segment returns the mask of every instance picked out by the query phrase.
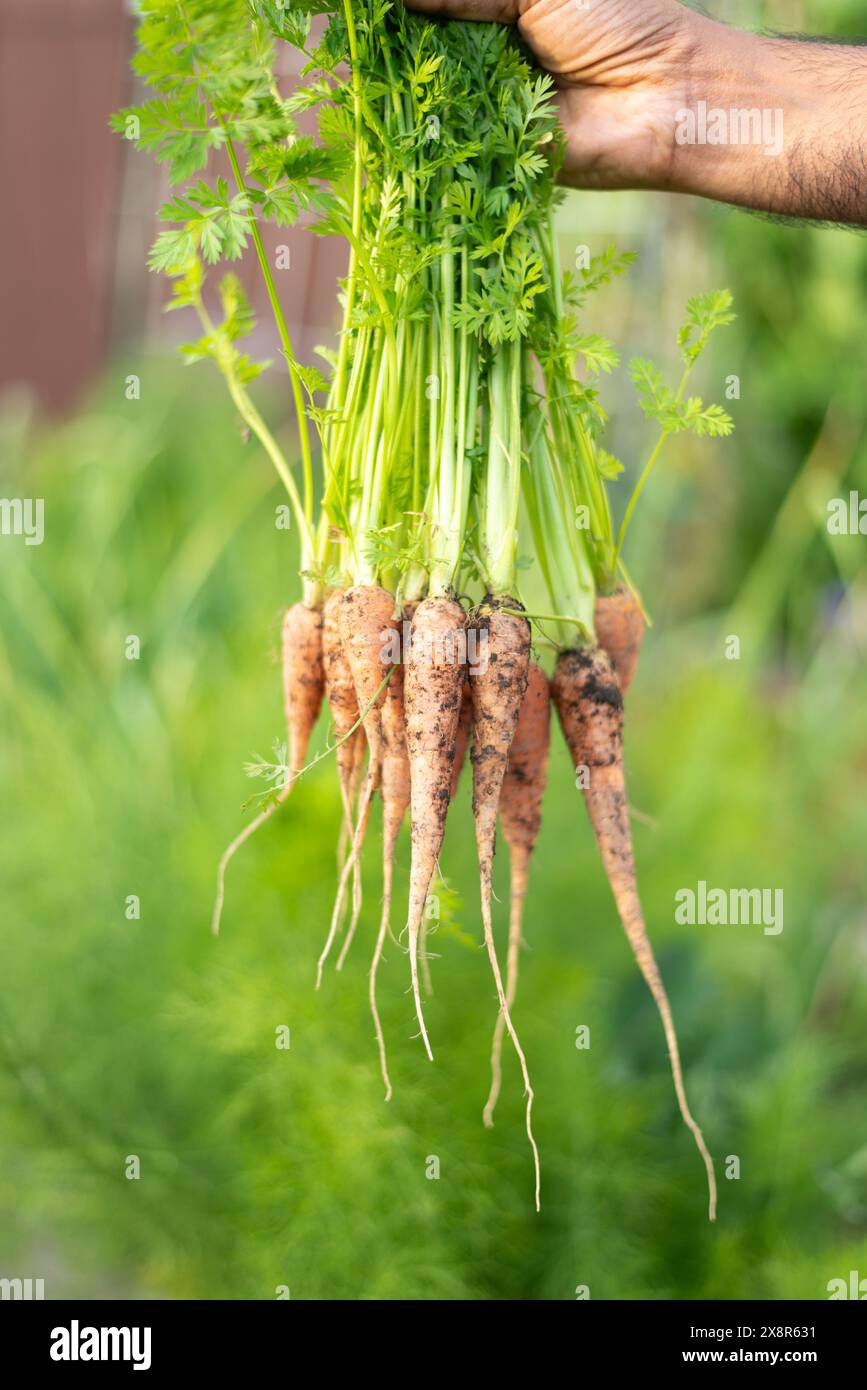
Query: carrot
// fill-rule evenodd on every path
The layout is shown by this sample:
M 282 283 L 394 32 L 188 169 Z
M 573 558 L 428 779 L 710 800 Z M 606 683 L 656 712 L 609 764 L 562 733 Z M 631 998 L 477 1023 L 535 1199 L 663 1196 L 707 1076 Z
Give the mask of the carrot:
M 499 813 L 504 837 L 510 851 L 510 919 L 507 964 L 506 1001 L 510 1009 L 514 1003 L 517 987 L 524 901 L 526 896 L 531 856 L 539 834 L 542 802 L 546 783 L 550 734 L 550 697 L 547 675 L 536 663 L 530 662 L 527 688 L 521 708 L 500 795 Z M 501 1086 L 501 1063 L 505 1018 L 501 1012 L 496 1021 L 491 1058 L 492 1080 L 490 1093 L 483 1114 L 484 1123 L 489 1127 L 493 1125 L 493 1113 Z
M 450 785 L 450 802 L 455 798 L 469 745 L 472 727 L 472 697 L 469 683 L 465 682 L 463 692 L 455 746 L 455 757 L 452 766 Z M 428 996 L 433 996 L 433 987 L 428 949 L 429 918 L 425 911 L 421 922 L 419 946 L 419 961 L 424 989 Z
M 622 584 L 610 594 L 597 596 L 595 608 L 595 624 L 598 643 L 610 658 L 616 671 L 622 693 L 625 698 L 630 687 L 636 671 L 645 632 L 644 616 L 634 592 Z
M 363 725 L 370 755 L 368 775 L 372 791 L 378 789 L 383 753 L 382 728 L 382 709 L 385 697 L 382 680 L 390 664 L 387 651 L 390 634 L 396 627 L 394 616 L 395 598 L 383 588 L 373 585 L 357 585 L 345 591 L 338 613 L 340 635 L 353 680 L 358 708 L 365 711 Z
M 359 711 L 353 679 L 340 635 L 339 614 L 344 598 L 344 590 L 334 590 L 326 599 L 323 608 L 323 660 L 326 698 L 329 706 L 337 743 L 336 756 L 339 783 L 344 812 L 344 824 L 351 828 L 353 796 L 352 791 L 356 765 L 365 741 L 361 728 L 348 738 L 349 732 L 358 721 Z
M 347 640 L 358 650 L 362 669 L 361 680 L 369 685 L 372 680 L 372 673 L 364 655 L 365 646 L 376 653 L 381 666 L 381 655 L 390 632 L 397 627 L 391 616 L 394 608 L 394 598 L 383 590 L 369 589 L 367 593 L 379 595 L 373 602 L 379 606 L 380 614 L 388 613 L 386 624 L 377 632 L 370 631 L 366 639 L 357 622 L 357 614 L 351 612 L 351 594 L 361 595 L 361 590 L 347 591 L 347 601 L 342 611 L 346 627 L 342 629 L 345 651 Z M 369 772 L 378 766 L 377 783 L 384 774 L 386 751 L 384 725 L 389 690 L 393 684 L 395 672 L 385 689 L 380 689 L 381 679 L 372 690 L 366 690 L 367 699 L 359 698 L 359 705 L 365 709 L 370 706 L 363 725 L 367 735 L 371 720 L 379 719 L 378 729 L 374 726 L 374 740 L 379 739 L 379 752 L 375 756 L 371 745 Z M 351 847 L 351 864 L 356 867 L 366 836 L 374 786 L 367 781 L 359 813 L 359 823 Z M 356 931 L 362 904 L 360 873 L 354 875 L 352 913 L 349 927 L 336 966 L 337 971 L 341 971 Z M 353 773 L 353 796 L 357 790 L 363 762 L 363 746 Z M 403 722 L 403 680 L 401 669 L 399 699 L 399 715 Z M 395 736 L 395 710 L 393 706 L 390 713 L 392 740 Z M 395 773 L 392 767 L 388 795 L 392 794 Z M 341 884 L 345 884 L 345 862 L 341 872 Z M 383 796 L 385 817 L 386 788 L 380 786 Z M 338 901 L 342 903 L 342 890 L 339 886 Z M 400 816 L 401 821 L 406 809 L 405 805 Z
M 677 1039 L 670 1006 L 647 933 L 638 892 L 626 791 L 622 739 L 623 713 L 622 693 L 610 658 L 597 647 L 563 652 L 558 659 L 552 683 L 552 695 L 575 769 L 587 770 L 588 780 L 584 793 L 591 824 L 626 935 L 659 1011 L 668 1047 L 674 1085 L 681 1116 L 692 1133 L 706 1168 L 709 1193 L 709 1220 L 715 1220 L 717 1194 L 713 1163 L 700 1128 L 692 1116 L 687 1102 Z
M 431 597 L 421 601 L 413 617 L 409 651 L 405 655 L 405 677 L 404 694 L 407 746 L 410 765 L 412 850 L 408 926 L 412 989 L 422 1039 L 429 1058 L 434 1060 L 421 1007 L 418 970 L 419 933 L 429 890 L 444 837 L 466 665 L 466 613 L 456 600 L 445 597 Z
M 325 680 L 325 694 L 331 716 L 336 744 L 336 760 L 343 813 L 338 851 L 338 861 L 342 869 L 345 862 L 343 844 L 351 841 L 353 833 L 353 809 L 364 755 L 365 737 L 360 725 L 351 732 L 359 720 L 359 710 L 352 675 L 340 635 L 339 614 L 346 590 L 334 589 L 323 604 L 323 661 Z M 360 897 L 360 874 L 356 866 L 354 878 L 354 901 Z
M 472 729 L 472 695 L 469 683 L 465 682 L 463 692 L 455 748 L 455 756 L 452 768 L 450 784 L 450 802 L 455 798 L 469 745 Z M 424 989 L 428 996 L 433 996 L 433 987 L 427 943 L 429 928 L 428 914 L 424 912 L 421 924 L 419 946 L 419 961 Z
M 532 1106 L 534 1095 L 523 1050 L 513 1025 L 495 949 L 491 911 L 493 863 L 497 813 L 509 755 L 527 685 L 530 657 L 530 628 L 526 618 L 504 610 L 518 608 L 515 599 L 487 596 L 472 617 L 480 631 L 483 660 L 468 673 L 473 697 L 473 809 L 480 874 L 482 912 L 485 942 L 496 986 L 501 1013 L 520 1062 L 527 1097 L 526 1128 L 534 1159 L 536 1209 L 540 1207 L 540 1176 L 538 1152 L 532 1130 Z
M 362 712 L 363 726 L 370 756 L 349 857 L 343 865 L 328 935 L 317 965 L 316 989 L 320 988 L 323 969 L 339 926 L 349 874 L 356 871 L 366 834 L 373 794 L 380 784 L 383 748 L 381 711 L 385 696 L 385 679 L 390 665 L 389 638 L 396 625 L 393 619 L 394 599 L 387 591 L 376 586 L 357 586 L 344 592 L 337 614 L 342 649 L 351 675 L 357 708 Z M 359 893 L 354 902 L 351 924 L 339 962 L 341 967 L 354 934 L 360 911 L 361 902 Z
M 287 778 L 276 799 L 254 818 L 227 847 L 218 865 L 216 898 L 212 916 L 212 933 L 219 934 L 225 890 L 225 874 L 229 863 L 238 850 L 285 801 L 305 763 L 311 735 L 320 711 L 324 690 L 323 645 L 323 614 L 298 602 L 285 611 L 281 636 L 284 704 L 288 733 L 289 762 Z
M 472 689 L 468 681 L 464 686 L 456 742 L 455 754 L 450 787 L 450 800 L 455 798 L 469 745 L 472 728 L 473 709 L 472 702 Z
M 389 930 L 392 893 L 395 848 L 399 832 L 410 803 L 410 768 L 407 750 L 404 704 L 404 669 L 401 664 L 394 671 L 388 684 L 382 712 L 383 753 L 381 788 L 383 808 L 383 900 L 379 929 L 369 976 L 369 998 L 379 1052 L 382 1075 L 386 1088 L 386 1101 L 391 1099 L 392 1089 L 388 1073 L 385 1045 L 376 1000 L 376 979 L 386 935 Z
M 310 609 L 299 601 L 285 611 L 281 635 L 284 705 L 289 741 L 289 766 L 291 779 L 297 777 L 305 763 L 311 735 L 319 715 L 324 695 L 324 674 L 322 644 L 323 618 L 321 610 Z

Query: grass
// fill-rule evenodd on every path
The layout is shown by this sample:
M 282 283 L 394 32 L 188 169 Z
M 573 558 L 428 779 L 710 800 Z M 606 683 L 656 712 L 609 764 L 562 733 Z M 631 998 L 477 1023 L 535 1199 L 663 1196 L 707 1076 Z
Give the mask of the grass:
M 495 1131 L 481 1127 L 495 999 L 482 944 L 467 787 L 453 817 L 443 862 L 453 893 L 444 895 L 428 1020 L 437 1064 L 427 1063 L 416 1033 L 405 955 L 391 946 L 379 989 L 396 1097 L 384 1107 L 365 990 L 378 906 L 376 835 L 370 836 L 365 914 L 345 972 L 311 988 L 334 890 L 338 799 L 332 767 L 322 763 L 231 868 L 222 938 L 208 935 L 215 864 L 251 789 L 241 765 L 283 733 L 276 653 L 281 605 L 295 595 L 293 544 L 272 520 L 279 495 L 254 445 L 245 452 L 218 383 L 191 373 L 180 396 L 158 363 L 142 363 L 143 401 L 126 402 L 114 379 L 75 423 L 38 436 L 11 412 L 4 419 L 2 494 L 46 497 L 46 542 L 39 549 L 5 538 L 0 549 L 0 778 L 3 788 L 0 1038 L 0 1274 L 46 1277 L 48 1297 L 273 1298 L 285 1284 L 295 1299 L 569 1299 L 585 1284 L 594 1298 L 825 1298 L 827 1281 L 867 1267 L 867 869 L 865 669 L 844 626 L 818 627 L 785 667 L 770 642 L 738 663 L 723 659 L 724 611 L 673 628 L 661 613 L 630 703 L 628 745 L 637 842 L 648 920 L 677 1017 L 690 1096 L 722 1175 L 718 1226 L 707 1227 L 702 1167 L 676 1113 L 659 1023 L 618 926 L 560 738 L 532 887 L 516 1019 L 533 1073 L 543 1173 L 543 1213 L 535 1216 L 516 1065 L 509 1052 Z M 681 927 L 674 923 L 674 892 L 703 878 L 713 885 L 783 887 L 786 929 L 775 938 L 754 927 Z M 789 532 L 780 558 L 807 615 L 819 607 Z M 403 840 L 395 891 L 406 896 L 409 845 Z M 500 928 L 505 924 L 506 863 L 499 856 Z M 141 1180 L 124 1177 L 128 1155 L 140 1157 Z M 291 1050 L 274 1047 L 279 1025 L 291 1028 Z M 577 1026 L 590 1026 L 590 1049 L 575 1049 Z M 141 637 L 141 659 L 126 658 L 128 635 Z M 140 920 L 124 915 L 130 894 L 141 898 Z M 740 1179 L 725 1180 L 727 1156 L 740 1160 Z

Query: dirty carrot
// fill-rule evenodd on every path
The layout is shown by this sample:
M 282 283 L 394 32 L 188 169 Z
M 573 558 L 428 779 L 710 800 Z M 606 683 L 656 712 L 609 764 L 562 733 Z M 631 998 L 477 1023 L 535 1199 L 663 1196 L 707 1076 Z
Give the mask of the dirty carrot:
M 412 991 L 422 1039 L 429 1058 L 433 1059 L 420 999 L 418 964 L 419 930 L 444 837 L 465 672 L 467 616 L 461 604 L 449 597 L 432 597 L 421 602 L 413 616 L 410 647 L 406 662 L 404 694 L 407 745 L 411 778 L 411 819 L 412 849 L 408 927 Z
M 383 754 L 382 709 L 385 698 L 384 677 L 391 665 L 391 639 L 398 632 L 393 616 L 395 602 L 392 595 L 377 585 L 357 585 L 347 590 L 338 611 L 338 623 L 342 647 L 352 676 L 358 707 L 364 711 L 363 726 L 369 750 L 368 770 L 361 795 L 355 832 L 349 857 L 341 873 L 334 913 L 337 921 L 341 914 L 348 872 L 355 869 L 365 841 L 373 795 L 380 785 Z M 350 925 L 337 965 L 341 969 L 354 936 L 361 908 L 361 895 L 359 891 L 355 896 Z
M 386 1101 L 391 1098 L 392 1090 L 387 1067 L 386 1050 L 376 999 L 377 975 L 385 940 L 390 924 L 395 848 L 400 829 L 410 804 L 410 767 L 407 751 L 404 703 L 404 669 L 402 664 L 396 667 L 388 684 L 382 712 L 383 753 L 381 785 L 383 812 L 383 898 L 379 928 L 369 975 L 369 1000 L 374 1023 L 383 1080 L 386 1088 Z
M 219 934 L 225 891 L 225 876 L 228 865 L 241 846 L 284 804 L 305 762 L 311 736 L 320 712 L 325 686 L 323 659 L 323 619 L 321 611 L 298 602 L 286 610 L 282 625 L 281 642 L 284 703 L 288 735 L 289 762 L 286 779 L 276 799 L 239 833 L 223 853 L 218 866 L 216 895 L 211 924 L 213 935 Z
M 715 1220 L 717 1196 L 714 1167 L 701 1130 L 692 1115 L 686 1097 L 678 1044 L 670 1005 L 645 926 L 637 885 L 625 782 L 622 739 L 623 697 L 610 659 L 598 648 L 587 647 L 562 653 L 558 659 L 552 683 L 552 696 L 575 768 L 586 772 L 585 803 L 621 921 L 640 969 L 659 1011 L 668 1048 L 674 1085 L 681 1116 L 692 1133 L 706 1168 L 709 1196 L 709 1220 Z
M 543 669 L 531 661 L 529 669 L 527 686 L 509 756 L 509 760 L 500 795 L 499 814 L 504 838 L 510 851 L 510 915 L 505 996 L 509 1010 L 513 1006 L 517 989 L 523 913 L 528 886 L 530 861 L 540 830 L 543 797 L 546 783 L 550 737 L 550 699 L 548 679 Z M 505 1015 L 501 1012 L 496 1020 L 491 1055 L 492 1084 L 483 1114 L 484 1123 L 489 1127 L 493 1124 L 493 1113 L 501 1086 L 503 1037 L 505 1029 Z
M 598 644 L 608 655 L 615 669 L 624 699 L 632 683 L 638 663 L 645 632 L 645 621 L 639 602 L 633 591 L 624 585 L 620 585 L 612 593 L 598 596 L 595 605 L 595 625 Z
M 481 661 L 469 672 L 473 699 L 473 809 L 480 874 L 482 915 L 485 941 L 498 995 L 500 1012 L 515 1049 L 523 1075 L 526 1098 L 526 1128 L 534 1159 L 536 1209 L 540 1207 L 540 1171 L 538 1151 L 532 1129 L 532 1106 L 534 1097 L 525 1056 L 511 1017 L 495 947 L 491 907 L 493 862 L 498 808 L 509 755 L 527 685 L 530 657 L 530 627 L 526 619 L 515 615 L 516 600 L 510 597 L 502 599 L 486 598 L 472 617 L 480 631 Z

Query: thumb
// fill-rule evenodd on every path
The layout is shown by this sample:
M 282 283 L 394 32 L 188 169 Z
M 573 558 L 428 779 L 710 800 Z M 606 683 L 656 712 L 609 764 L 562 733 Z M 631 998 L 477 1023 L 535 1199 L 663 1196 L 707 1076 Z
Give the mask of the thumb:
M 456 19 L 510 23 L 517 21 L 522 10 L 527 8 L 526 0 L 496 0 L 407 0 L 407 8 L 425 13 Z

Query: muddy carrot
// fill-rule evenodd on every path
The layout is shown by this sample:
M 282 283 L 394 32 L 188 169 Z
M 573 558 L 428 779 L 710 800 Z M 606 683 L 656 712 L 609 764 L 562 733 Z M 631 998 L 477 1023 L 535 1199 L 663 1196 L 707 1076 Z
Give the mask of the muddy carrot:
M 410 764 L 412 850 L 408 928 L 412 989 L 421 1034 L 427 1054 L 433 1060 L 421 1004 L 418 967 L 419 932 L 431 883 L 444 837 L 465 673 L 467 616 L 457 600 L 439 596 L 421 601 L 412 620 L 410 649 L 406 660 L 404 693 L 407 745 Z
M 219 934 L 225 891 L 225 876 L 228 865 L 239 849 L 285 802 L 305 762 L 311 736 L 319 714 L 324 692 L 323 639 L 323 615 L 318 609 L 312 609 L 299 602 L 287 609 L 283 620 L 281 638 L 284 703 L 288 735 L 289 761 L 286 780 L 276 799 L 254 818 L 226 848 L 218 864 L 216 895 L 211 924 L 213 935 Z
M 638 663 L 645 631 L 645 621 L 639 602 L 631 589 L 621 585 L 612 593 L 598 596 L 595 605 L 595 624 L 598 643 L 611 659 L 618 677 L 622 693 L 625 697 L 632 683 Z
M 500 1011 L 521 1066 L 527 1100 L 526 1128 L 534 1159 L 536 1208 L 540 1206 L 540 1175 L 538 1151 L 532 1129 L 532 1106 L 534 1097 L 525 1055 L 513 1024 L 495 948 L 491 908 L 493 862 L 498 808 L 510 750 L 527 686 L 530 658 L 530 630 L 528 621 L 514 611 L 519 607 L 515 599 L 487 597 L 472 616 L 479 630 L 480 661 L 469 672 L 473 701 L 473 809 L 480 874 L 482 915 L 485 941 L 498 995 Z
M 550 698 L 547 675 L 536 663 L 530 662 L 527 686 L 509 756 L 509 760 L 500 795 L 499 815 L 504 838 L 510 850 L 510 918 L 505 995 L 509 1010 L 513 1006 L 517 990 L 524 904 L 527 892 L 530 862 L 540 829 L 542 802 L 546 783 L 550 735 Z M 495 1027 L 491 1057 L 492 1085 L 483 1115 L 485 1124 L 490 1127 L 501 1085 L 503 1040 L 506 1016 L 500 1012 Z
M 552 683 L 552 696 L 576 770 L 585 773 L 584 794 L 590 820 L 624 930 L 659 1011 L 668 1048 L 674 1085 L 681 1116 L 692 1133 L 706 1168 L 709 1196 L 709 1220 L 715 1220 L 717 1194 L 713 1163 L 700 1128 L 692 1116 L 686 1097 L 678 1044 L 670 1005 L 645 926 L 638 890 L 626 791 L 622 740 L 623 706 L 622 693 L 610 658 L 598 648 L 587 647 L 560 654 Z

